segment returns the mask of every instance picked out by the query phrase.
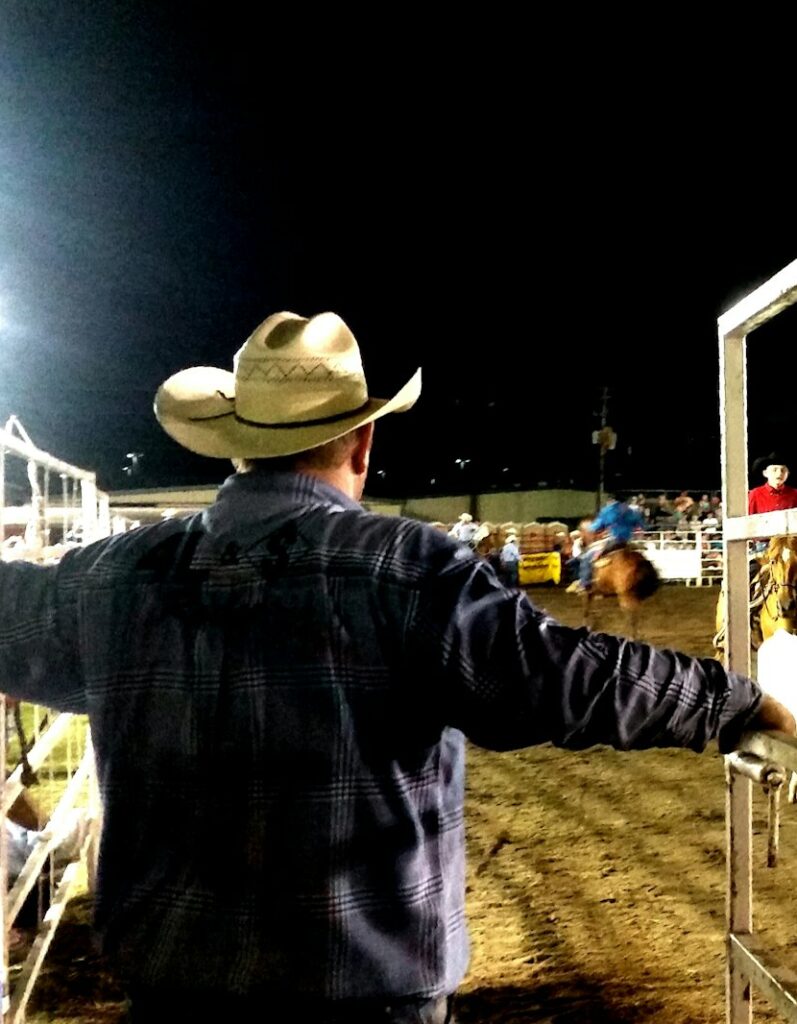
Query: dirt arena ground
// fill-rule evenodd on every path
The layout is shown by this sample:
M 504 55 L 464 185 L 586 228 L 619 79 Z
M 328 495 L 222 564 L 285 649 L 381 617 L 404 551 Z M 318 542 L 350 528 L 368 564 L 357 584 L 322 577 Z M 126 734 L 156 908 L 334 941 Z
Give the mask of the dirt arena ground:
M 469 913 L 473 942 L 472 965 L 460 997 L 458 1015 L 464 1024 L 724 1024 L 724 972 L 725 864 L 723 760 L 715 749 L 702 755 L 679 751 L 620 753 L 604 748 L 575 753 L 541 747 L 517 753 L 497 754 L 472 748 L 469 755 Z M 115 1024 L 122 1019 L 121 993 L 89 945 L 86 907 L 78 901 L 59 936 L 29 1020 L 95 1024 Z M 774 870 L 765 868 L 766 808 L 762 795 L 756 793 L 754 811 L 756 862 L 756 930 L 797 967 L 794 947 L 797 912 L 797 807 L 784 807 L 781 837 L 781 863 Z M 667 586 L 646 605 L 641 632 L 647 642 L 710 656 L 716 589 Z M 530 597 L 566 624 L 579 624 L 579 601 L 558 588 L 531 589 Z M 597 627 L 609 632 L 623 632 L 615 602 L 599 603 Z M 762 1000 L 755 1001 L 755 1024 L 781 1020 Z
M 715 749 L 701 755 L 679 750 L 621 753 L 603 747 L 576 753 L 542 747 L 508 755 L 471 750 L 468 805 L 470 856 L 469 905 L 474 953 L 459 1012 L 463 1022 L 574 1024 L 722 1024 L 724 1020 L 725 843 L 723 759 Z M 797 928 L 797 806 L 783 807 L 780 864 L 766 869 L 766 803 L 758 791 L 754 797 L 755 891 L 756 930 L 781 952 L 783 961 L 797 965 L 797 954 L 791 953 Z M 647 603 L 641 631 L 644 641 L 698 655 L 710 655 L 717 590 L 669 585 Z M 559 589 L 536 588 L 529 596 L 562 622 L 579 625 L 578 600 Z M 599 603 L 597 627 L 609 632 L 623 632 L 615 602 Z M 760 999 L 754 1000 L 755 1023 L 783 1020 Z

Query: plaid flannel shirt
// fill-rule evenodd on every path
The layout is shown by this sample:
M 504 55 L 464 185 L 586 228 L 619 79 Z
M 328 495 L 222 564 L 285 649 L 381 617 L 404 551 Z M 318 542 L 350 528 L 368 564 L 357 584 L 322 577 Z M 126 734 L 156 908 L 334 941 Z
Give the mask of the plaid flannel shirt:
M 464 736 L 490 749 L 508 749 L 547 742 L 579 749 L 601 742 L 619 747 L 688 746 L 700 751 L 714 736 L 728 750 L 761 699 L 755 683 L 726 673 L 714 659 L 700 660 L 556 623 L 516 591 L 505 590 L 485 561 L 435 529 L 404 518 L 372 515 L 330 486 L 303 474 L 257 473 L 230 477 L 205 513 L 138 529 L 70 552 L 55 567 L 0 563 L 0 688 L 17 697 L 90 715 L 104 809 L 96 919 L 107 949 L 124 952 L 130 973 L 141 984 L 203 991 L 297 993 L 326 999 L 445 994 L 455 990 L 467 969 L 468 947 L 464 905 Z

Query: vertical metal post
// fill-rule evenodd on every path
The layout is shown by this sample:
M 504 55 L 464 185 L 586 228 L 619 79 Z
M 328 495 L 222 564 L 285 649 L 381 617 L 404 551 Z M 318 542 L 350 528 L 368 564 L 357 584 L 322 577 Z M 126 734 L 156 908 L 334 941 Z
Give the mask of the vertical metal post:
M 4 543 L 5 537 L 5 461 L 6 451 L 5 446 L 0 445 L 0 544 Z
M 84 478 L 80 480 L 81 492 L 82 540 L 85 545 L 99 539 L 98 527 L 97 491 L 95 479 Z
M 61 542 L 66 543 L 68 539 L 69 529 L 68 521 L 69 509 L 69 484 L 67 475 L 64 473 L 60 474 L 62 489 L 62 531 Z
M 606 446 L 604 442 L 605 436 L 604 431 L 607 425 L 608 413 L 608 401 L 609 395 L 608 388 L 604 386 L 602 394 L 601 421 L 599 436 L 599 483 L 597 497 L 597 505 L 596 512 L 600 512 L 604 502 L 605 490 L 605 464 Z
M 783 784 L 779 782 L 768 782 L 765 786 L 765 791 L 767 798 L 768 820 L 767 867 L 775 867 L 777 863 L 779 850 L 779 833 L 780 799 Z
M 8 904 L 7 899 L 7 838 L 4 820 L 0 824 L 0 894 L 2 894 L 2 913 L 0 921 L 0 1024 L 5 1020 L 10 1002 L 8 940 L 11 922 L 7 921 Z M 3 791 L 5 787 L 7 756 L 6 699 L 0 694 L 0 800 L 4 795 Z
M 102 805 L 96 766 L 96 754 L 94 750 L 90 731 L 87 725 L 86 740 L 86 749 L 93 762 L 88 781 L 88 808 L 90 819 L 90 839 L 87 851 L 87 879 L 88 889 L 92 894 L 96 892 L 97 871 L 100 839 L 102 828 Z
M 726 760 L 727 799 L 726 816 L 728 858 L 727 863 L 727 887 L 726 910 L 729 935 L 751 935 L 753 928 L 752 899 L 752 783 L 733 769 Z M 726 1024 L 752 1024 L 752 997 L 750 981 L 737 970 L 729 951 L 726 960 Z

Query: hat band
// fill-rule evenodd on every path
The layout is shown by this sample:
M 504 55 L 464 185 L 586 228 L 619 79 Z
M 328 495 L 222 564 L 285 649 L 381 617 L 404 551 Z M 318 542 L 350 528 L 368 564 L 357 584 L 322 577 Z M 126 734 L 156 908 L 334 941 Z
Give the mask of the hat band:
M 358 414 L 367 409 L 370 403 L 370 398 L 359 407 L 342 413 L 316 419 L 300 420 L 285 422 L 273 423 L 249 420 L 240 416 L 232 409 L 228 412 L 206 417 L 189 417 L 189 422 L 205 422 L 221 419 L 232 415 L 238 423 L 260 429 L 292 429 L 327 424 L 337 422 Z

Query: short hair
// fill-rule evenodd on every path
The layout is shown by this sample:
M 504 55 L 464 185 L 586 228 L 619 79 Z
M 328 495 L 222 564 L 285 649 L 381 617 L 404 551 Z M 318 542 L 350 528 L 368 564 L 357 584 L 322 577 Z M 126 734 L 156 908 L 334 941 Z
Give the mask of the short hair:
M 236 468 L 240 472 L 273 471 L 295 471 L 309 468 L 322 470 L 333 469 L 342 465 L 354 449 L 359 427 L 343 435 L 319 446 L 289 455 L 267 458 L 240 458 L 233 460 Z

